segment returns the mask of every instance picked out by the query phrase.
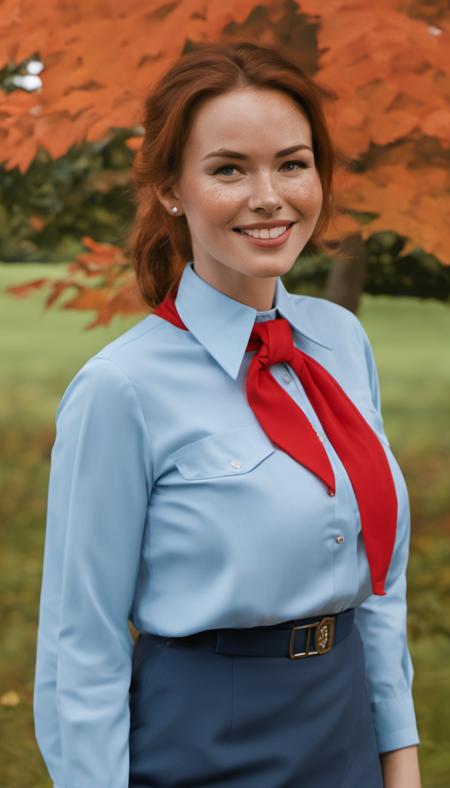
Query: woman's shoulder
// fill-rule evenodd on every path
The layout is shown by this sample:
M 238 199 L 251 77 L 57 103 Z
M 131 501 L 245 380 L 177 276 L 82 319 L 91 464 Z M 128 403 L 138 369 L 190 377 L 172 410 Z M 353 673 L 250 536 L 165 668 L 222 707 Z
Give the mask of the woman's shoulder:
M 344 347 L 349 343 L 360 342 L 361 334 L 364 330 L 358 316 L 349 309 L 342 305 L 322 297 L 302 294 L 289 293 L 297 329 L 313 340 L 333 349 Z
M 169 323 L 154 313 L 150 313 L 142 318 L 137 323 L 109 342 L 99 349 L 92 358 L 102 357 L 110 359 L 119 365 L 123 361 L 131 359 L 140 354 L 143 348 L 149 348 L 158 346 L 162 340 L 161 333 L 165 331 Z
M 106 400 L 110 402 L 115 398 L 125 398 L 133 390 L 138 391 L 142 377 L 150 379 L 155 371 L 155 364 L 158 358 L 164 356 L 165 335 L 172 326 L 166 321 L 152 313 L 139 320 L 136 324 L 102 347 L 85 361 L 72 377 L 63 392 L 57 410 L 57 416 L 69 401 L 88 402 Z

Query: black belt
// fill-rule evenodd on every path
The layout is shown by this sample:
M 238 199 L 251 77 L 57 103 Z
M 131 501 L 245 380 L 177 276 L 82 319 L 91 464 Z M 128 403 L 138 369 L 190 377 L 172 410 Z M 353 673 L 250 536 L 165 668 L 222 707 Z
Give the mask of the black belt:
M 298 619 L 264 627 L 211 629 L 185 636 L 175 637 L 162 636 L 151 633 L 144 635 L 164 640 L 167 646 L 179 646 L 207 647 L 221 654 L 248 656 L 284 656 L 295 659 L 325 654 L 332 650 L 333 646 L 349 635 L 352 629 L 354 617 L 354 607 L 338 613 Z

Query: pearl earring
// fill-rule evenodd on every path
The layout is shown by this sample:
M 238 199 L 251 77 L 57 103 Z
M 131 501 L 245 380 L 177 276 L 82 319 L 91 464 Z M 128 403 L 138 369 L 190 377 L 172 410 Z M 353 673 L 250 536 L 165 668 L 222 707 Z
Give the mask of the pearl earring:
M 171 212 L 175 214 L 176 212 L 177 214 L 178 208 L 176 206 L 172 206 L 171 208 Z

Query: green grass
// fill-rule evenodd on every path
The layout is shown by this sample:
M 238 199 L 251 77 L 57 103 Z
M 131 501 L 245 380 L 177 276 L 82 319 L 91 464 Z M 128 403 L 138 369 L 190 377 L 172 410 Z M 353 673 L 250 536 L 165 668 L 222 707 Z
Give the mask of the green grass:
M 19 414 L 21 419 L 51 420 L 63 389 L 86 360 L 99 349 L 138 321 L 142 316 L 116 316 L 110 325 L 88 330 L 84 328 L 92 319 L 95 313 L 61 309 L 58 301 L 46 311 L 44 305 L 47 293 L 37 291 L 31 296 L 20 298 L 5 293 L 4 288 L 9 285 L 22 283 L 43 277 L 59 278 L 64 274 L 65 266 L 29 264 L 2 264 L 0 268 L 0 296 L 1 312 L 0 353 L 3 360 L 0 373 L 6 396 L 3 394 L 0 406 L 0 420 L 10 412 L 11 402 L 20 403 Z M 61 304 L 74 294 L 73 290 L 61 296 Z
M 380 297 L 364 295 L 359 316 L 371 340 L 379 367 L 385 422 L 391 438 L 402 451 L 430 450 L 439 449 L 446 451 L 450 448 L 448 429 L 450 406 L 450 305 L 428 300 L 421 301 L 407 298 Z
M 46 276 L 60 277 L 60 265 L 0 265 L 0 341 L 2 393 L 0 403 L 1 450 L 0 455 L 0 516 L 1 520 L 0 573 L 3 633 L 0 661 L 0 695 L 15 690 L 20 702 L 14 706 L 0 705 L 0 785 L 4 788 L 47 788 L 51 786 L 33 736 L 32 702 L 38 598 L 40 585 L 50 451 L 54 437 L 54 413 L 65 386 L 88 357 L 139 320 L 141 316 L 115 318 L 110 326 L 86 332 L 83 328 L 94 315 L 56 308 L 43 311 L 44 293 L 39 291 L 27 299 L 16 299 L 3 293 L 4 286 Z M 359 315 L 372 342 L 380 376 L 385 428 L 407 480 L 412 506 L 412 538 L 408 577 L 408 589 L 410 646 L 415 669 L 414 695 L 422 741 L 419 750 L 424 788 L 436 788 L 450 785 L 450 757 L 447 732 L 450 726 L 450 625 L 448 613 L 450 598 L 450 429 L 450 309 L 441 303 L 364 295 Z

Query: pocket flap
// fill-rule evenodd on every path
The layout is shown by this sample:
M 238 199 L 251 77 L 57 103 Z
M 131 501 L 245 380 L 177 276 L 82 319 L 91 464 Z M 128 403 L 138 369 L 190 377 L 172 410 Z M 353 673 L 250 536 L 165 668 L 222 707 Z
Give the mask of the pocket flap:
M 243 427 L 212 434 L 182 447 L 169 455 L 184 478 L 189 479 L 204 479 L 222 476 L 245 474 L 274 452 L 276 448 L 262 430 L 252 425 L 247 427 Z

